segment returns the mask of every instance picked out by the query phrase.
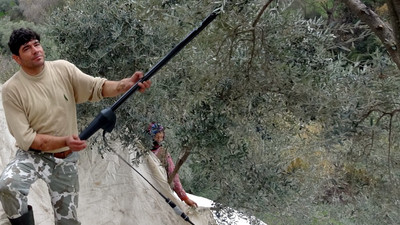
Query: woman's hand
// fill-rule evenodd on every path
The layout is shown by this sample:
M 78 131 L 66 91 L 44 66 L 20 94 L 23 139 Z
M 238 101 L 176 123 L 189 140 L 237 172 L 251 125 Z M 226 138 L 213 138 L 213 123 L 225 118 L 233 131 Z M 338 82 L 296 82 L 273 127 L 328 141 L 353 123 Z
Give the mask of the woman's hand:
M 198 207 L 197 203 L 188 198 L 189 199 L 184 200 L 185 203 L 190 206 L 196 208 Z

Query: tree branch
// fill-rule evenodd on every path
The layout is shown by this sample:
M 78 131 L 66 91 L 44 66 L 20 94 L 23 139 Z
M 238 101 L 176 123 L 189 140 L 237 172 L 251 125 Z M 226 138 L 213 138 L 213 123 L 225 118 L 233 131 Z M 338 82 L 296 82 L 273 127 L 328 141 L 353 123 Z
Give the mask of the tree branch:
M 383 21 L 376 13 L 359 0 L 340 0 L 362 21 L 367 24 L 370 28 L 378 37 L 384 45 L 390 56 L 400 70 L 400 54 L 399 49 L 400 47 L 399 42 L 399 37 L 395 30 L 398 30 L 399 24 L 399 18 L 398 16 L 400 11 L 399 3 L 394 0 L 387 0 L 392 3 L 389 6 L 391 14 L 391 17 L 393 17 L 391 26 Z M 392 28 L 396 26 L 396 29 Z
M 176 164 L 174 170 L 171 175 L 171 176 L 168 177 L 168 184 L 170 184 L 172 183 L 175 176 L 178 172 L 180 168 L 187 159 L 190 153 L 190 148 L 188 147 L 184 147 L 184 151 L 183 155 L 181 155 Z
M 400 48 L 400 2 L 397 0 L 388 0 L 385 2 L 387 2 L 389 13 L 390 18 L 396 42 L 397 47 Z
M 260 19 L 262 15 L 265 11 L 266 9 L 270 4 L 270 2 L 271 4 L 273 0 L 269 0 L 262 8 L 258 14 L 256 18 L 252 24 L 252 27 L 255 27 Z

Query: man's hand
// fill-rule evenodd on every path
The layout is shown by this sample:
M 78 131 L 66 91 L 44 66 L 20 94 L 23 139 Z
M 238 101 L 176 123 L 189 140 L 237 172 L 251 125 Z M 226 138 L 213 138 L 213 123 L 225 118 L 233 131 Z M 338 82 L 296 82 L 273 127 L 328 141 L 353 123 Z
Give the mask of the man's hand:
M 80 151 L 86 148 L 87 144 L 86 145 L 86 141 L 82 140 L 76 135 L 72 135 L 67 137 L 65 142 L 68 147 L 74 152 L 76 151 Z
M 131 78 L 126 78 L 132 81 L 132 85 L 131 82 L 129 88 L 126 89 L 123 93 L 127 91 L 128 90 L 141 79 L 143 78 L 143 73 L 141 72 L 135 72 L 132 76 Z M 143 93 L 145 90 L 151 86 L 151 82 L 150 80 L 146 80 L 148 81 L 138 83 L 139 88 L 140 86 L 139 92 Z
M 103 86 L 103 89 L 102 93 L 104 97 L 114 97 L 121 94 L 125 93 L 127 91 L 134 85 L 142 78 L 143 78 L 143 73 L 138 71 L 131 76 L 131 77 L 123 79 L 119 81 L 106 81 Z M 139 88 L 139 92 L 143 93 L 145 90 L 151 86 L 151 81 L 149 80 L 147 81 L 138 83 Z

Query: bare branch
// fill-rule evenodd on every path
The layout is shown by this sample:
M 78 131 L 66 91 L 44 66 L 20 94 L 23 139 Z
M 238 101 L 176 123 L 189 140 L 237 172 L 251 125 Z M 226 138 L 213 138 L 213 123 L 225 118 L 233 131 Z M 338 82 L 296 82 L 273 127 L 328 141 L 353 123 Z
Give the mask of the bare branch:
M 399 49 L 400 43 L 400 2 L 397 0 L 387 0 L 388 8 L 391 22 L 393 31 L 397 46 L 398 46 Z
M 269 0 L 262 8 L 258 14 L 252 25 L 252 27 L 255 27 L 260 19 L 262 15 L 265 11 L 266 9 L 270 4 L 270 2 L 271 4 L 273 0 Z
M 180 168 L 187 159 L 190 153 L 190 148 L 188 147 L 184 147 L 184 151 L 183 155 L 179 158 L 175 166 L 174 170 L 171 175 L 171 176 L 168 177 L 168 184 L 171 184 L 175 176 L 178 172 Z
M 346 4 L 351 11 L 356 14 L 358 18 L 369 26 L 371 30 L 375 33 L 384 45 L 392 59 L 400 70 L 400 64 L 399 39 L 396 40 L 396 35 L 392 27 L 381 19 L 376 13 L 359 0 L 340 0 L 345 4 Z M 396 22 L 391 26 L 393 26 L 400 25 Z M 392 8 L 392 11 L 395 11 L 395 8 Z M 396 17 L 398 22 L 398 17 L 396 15 Z M 394 2 L 393 0 L 389 2 Z M 395 3 L 392 4 L 395 5 Z

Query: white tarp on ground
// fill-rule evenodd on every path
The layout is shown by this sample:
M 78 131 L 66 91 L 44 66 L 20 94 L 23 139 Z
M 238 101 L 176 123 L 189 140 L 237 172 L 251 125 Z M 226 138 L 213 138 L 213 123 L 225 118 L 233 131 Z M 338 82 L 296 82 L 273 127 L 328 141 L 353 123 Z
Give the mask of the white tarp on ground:
M 80 183 L 80 194 L 78 215 L 83 225 L 182 225 L 189 224 L 176 214 L 160 195 L 133 170 L 112 153 L 105 154 L 103 159 L 96 149 L 86 149 L 80 153 L 79 169 Z M 168 198 L 178 205 L 190 218 L 195 225 L 214 225 L 215 221 L 209 208 L 200 206 L 196 209 L 192 209 L 177 198 L 167 184 L 165 170 L 159 166 L 157 159 L 153 154 L 146 154 L 135 168 Z M 46 185 L 43 181 L 39 180 L 33 186 L 28 197 L 28 204 L 33 206 L 36 225 L 54 225 L 53 214 Z M 4 116 L 2 104 L 0 104 L 0 172 L 15 154 L 14 140 L 8 131 Z M 8 225 L 9 222 L 0 203 L 0 225 Z M 123 150 L 114 143 L 113 148 L 129 161 L 129 153 Z

